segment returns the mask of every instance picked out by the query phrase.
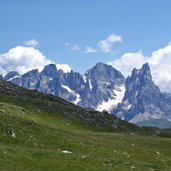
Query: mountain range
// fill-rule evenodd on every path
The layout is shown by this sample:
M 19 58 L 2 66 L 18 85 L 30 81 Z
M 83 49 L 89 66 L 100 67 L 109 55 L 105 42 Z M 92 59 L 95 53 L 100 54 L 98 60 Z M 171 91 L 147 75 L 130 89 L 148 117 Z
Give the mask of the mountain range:
M 164 93 L 160 91 L 159 87 L 155 85 L 152 79 L 150 68 L 148 63 L 144 64 L 141 69 L 134 68 L 131 75 L 125 78 L 122 73 L 111 66 L 103 63 L 97 63 L 96 65 L 87 71 L 82 75 L 79 73 L 73 71 L 66 73 L 62 70 L 57 68 L 55 64 L 50 64 L 45 66 L 43 70 L 40 72 L 36 69 L 30 71 L 22 75 L 15 71 L 11 71 L 6 75 L 4 77 L 0 76 L 0 79 L 11 82 L 16 85 L 32 90 L 37 90 L 44 93 L 53 95 L 58 96 L 76 105 L 81 106 L 86 108 L 90 108 L 99 111 L 106 111 L 111 114 L 115 115 L 123 120 L 131 122 L 140 125 L 146 125 L 164 127 L 171 127 L 171 97 L 168 93 Z

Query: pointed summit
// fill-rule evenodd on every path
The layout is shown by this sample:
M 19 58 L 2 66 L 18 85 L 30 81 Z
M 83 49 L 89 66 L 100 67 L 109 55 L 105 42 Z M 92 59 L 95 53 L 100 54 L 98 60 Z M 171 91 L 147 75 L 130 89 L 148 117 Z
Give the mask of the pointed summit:
M 147 70 L 145 71 L 150 70 L 150 67 L 148 63 L 144 63 L 146 64 L 143 64 L 142 69 Z
M 107 67 L 108 65 L 104 63 L 100 62 L 98 62 L 94 67 L 96 68 Z
M 125 95 L 122 102 L 122 103 L 117 110 L 113 111 L 118 117 L 123 118 L 128 121 L 135 123 L 138 123 L 155 119 L 162 119 L 167 118 L 166 115 L 169 115 L 170 110 L 171 112 L 171 107 L 169 106 L 168 105 L 166 100 L 162 94 L 159 89 L 154 83 L 152 79 L 150 68 L 148 63 L 145 63 L 140 70 L 134 68 L 132 72 L 132 75 L 126 79 L 126 85 L 125 83 L 126 89 Z
M 55 64 L 48 64 L 50 65 L 46 65 L 41 73 L 45 75 L 51 75 L 52 76 L 57 73 L 57 68 Z
M 22 75 L 24 76 L 21 77 L 28 77 L 26 76 L 32 77 L 36 75 L 39 75 L 39 73 L 38 69 L 34 69 L 30 71 Z
M 117 70 L 110 65 L 108 65 L 100 62 L 96 64 L 96 65 L 86 72 L 85 76 L 91 80 L 94 80 L 98 82 L 101 81 L 115 82 L 117 80 L 122 80 L 122 83 L 125 79 L 121 72 Z
M 143 74 L 147 72 L 149 72 L 147 73 L 151 75 L 151 72 L 150 67 L 148 63 L 146 63 L 144 64 L 143 65 L 141 69 L 136 69 L 135 67 L 132 71 L 132 75 Z
M 142 86 L 140 87 L 150 86 L 154 85 L 151 74 L 151 71 L 148 63 L 147 63 L 143 65 L 141 69 L 138 69 L 134 68 L 132 72 L 131 76 L 126 79 L 126 84 L 130 84 L 128 83 L 132 82 L 134 83 L 134 87 Z
M 142 80 L 141 78 L 142 84 L 143 85 L 145 86 L 153 84 L 154 85 L 152 78 L 151 71 L 148 63 L 147 63 L 143 65 L 140 71 L 141 75 Z
M 9 81 L 13 78 L 15 77 L 19 77 L 20 76 L 18 72 L 16 71 L 12 71 L 8 73 L 4 78 L 4 80 Z
M 147 63 L 143 65 L 141 69 L 136 69 L 134 68 L 132 72 L 132 75 L 126 79 L 126 84 L 127 90 L 126 95 L 127 97 L 131 95 L 130 94 L 133 96 L 135 96 L 135 93 L 136 95 L 138 91 L 145 87 L 146 87 L 151 90 L 155 91 L 157 86 L 154 83 L 152 79 L 150 68 L 148 63 Z

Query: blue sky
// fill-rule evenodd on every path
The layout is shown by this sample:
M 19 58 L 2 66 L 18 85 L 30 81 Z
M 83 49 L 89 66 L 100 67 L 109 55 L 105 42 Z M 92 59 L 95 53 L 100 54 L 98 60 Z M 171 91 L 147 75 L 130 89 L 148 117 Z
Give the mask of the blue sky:
M 133 0 L 129 1 L 121 0 L 52 0 L 31 0 L 27 1 L 19 0 L 0 0 L 0 53 L 2 54 L 19 45 L 25 46 L 24 42 L 28 40 L 34 39 L 40 44 L 35 47 L 40 51 L 49 59 L 57 63 L 65 63 L 70 65 L 73 69 L 82 73 L 100 61 L 107 63 L 116 59 L 118 59 L 124 54 L 128 52 L 137 52 L 141 50 L 145 56 L 149 56 L 154 51 L 167 45 L 171 40 L 171 9 L 171 0 L 145 0 L 141 1 Z M 117 35 L 122 37 L 122 41 L 112 43 L 110 52 L 104 53 L 99 47 L 99 42 L 107 39 L 112 34 Z M 84 53 L 87 46 L 96 49 L 96 53 Z M 75 50 L 74 47 L 78 47 Z

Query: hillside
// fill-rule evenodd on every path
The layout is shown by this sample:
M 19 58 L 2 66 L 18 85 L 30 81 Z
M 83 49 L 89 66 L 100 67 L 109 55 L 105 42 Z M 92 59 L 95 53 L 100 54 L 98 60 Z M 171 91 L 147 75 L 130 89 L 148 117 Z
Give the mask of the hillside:
M 44 113 L 64 116 L 67 118 L 87 124 L 89 124 L 93 127 L 104 131 L 114 131 L 112 130 L 119 131 L 123 130 L 126 131 L 139 130 L 139 127 L 122 120 L 116 117 L 105 112 L 103 113 L 91 110 L 92 109 L 85 109 L 81 107 L 75 105 L 66 101 L 61 98 L 50 95 L 44 94 L 37 91 L 29 90 L 13 85 L 11 83 L 4 81 L 0 80 L 0 102 L 6 103 L 19 106 L 24 108 L 32 113 L 36 113 L 40 114 Z
M 66 101 L 60 98 L 21 88 L 4 81 L 0 81 L 0 166 L 0 170 L 75 170 L 142 170 L 171 170 L 171 139 L 158 137 L 153 135 L 169 136 L 170 130 L 160 130 L 156 128 L 142 128 L 121 120 L 114 116 L 104 113 L 96 112 L 89 109 L 84 109 Z

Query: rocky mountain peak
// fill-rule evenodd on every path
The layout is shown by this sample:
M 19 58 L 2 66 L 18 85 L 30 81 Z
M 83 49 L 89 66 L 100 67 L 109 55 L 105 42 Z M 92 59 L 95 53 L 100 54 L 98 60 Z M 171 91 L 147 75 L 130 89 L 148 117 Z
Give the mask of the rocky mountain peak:
M 135 123 L 146 121 L 154 119 L 164 119 L 169 118 L 168 116 L 169 111 L 171 111 L 171 103 L 169 106 L 167 100 L 156 85 L 154 83 L 152 79 L 150 68 L 148 64 L 149 63 L 147 63 L 143 65 L 141 69 L 133 69 L 131 76 L 126 79 L 126 85 L 125 83 L 126 91 L 124 97 L 122 101 L 122 102 L 117 109 L 112 112 L 116 114 L 116 115 L 125 120 Z
M 148 71 L 150 71 L 150 67 L 148 63 L 144 63 L 146 64 L 143 64 L 142 69 Z
M 57 68 L 55 64 L 48 64 L 50 65 L 46 65 L 41 73 L 41 74 L 46 75 L 52 76 L 56 74 L 57 74 Z
M 143 65 L 141 69 L 138 69 L 134 68 L 132 72 L 131 76 L 129 76 L 126 80 L 126 85 L 130 85 L 128 84 L 132 83 L 131 86 L 131 87 L 135 89 L 135 88 L 146 87 L 155 87 L 154 83 L 152 79 L 150 68 L 148 63 L 147 63 Z
M 96 65 L 86 72 L 85 76 L 92 82 L 93 85 L 93 83 L 96 84 L 98 82 L 106 82 L 106 83 L 108 82 L 117 83 L 121 82 L 121 84 L 123 83 L 125 79 L 121 72 L 117 70 L 110 65 L 105 64 L 100 62 L 101 63 L 97 63 Z
M 13 79 L 12 78 L 20 76 L 20 74 L 16 71 L 13 71 L 9 72 L 6 76 L 5 74 L 4 80 L 9 81 L 11 80 L 9 79 Z
M 28 76 L 35 76 L 39 75 L 39 73 L 38 69 L 34 69 L 30 71 L 23 75 L 23 77 Z

